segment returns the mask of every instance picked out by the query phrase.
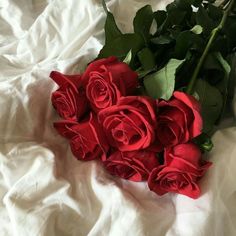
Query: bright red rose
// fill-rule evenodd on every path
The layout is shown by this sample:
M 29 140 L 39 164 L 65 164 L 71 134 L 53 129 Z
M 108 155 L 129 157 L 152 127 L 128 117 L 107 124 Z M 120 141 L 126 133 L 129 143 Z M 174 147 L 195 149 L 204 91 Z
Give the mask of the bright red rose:
M 180 143 L 184 143 L 201 134 L 202 128 L 202 118 L 200 114 L 200 106 L 197 100 L 193 97 L 185 93 L 176 91 L 173 96 L 169 101 L 161 100 L 157 101 L 158 114 L 157 115 L 157 138 L 163 147 L 168 147 L 173 146 Z
M 119 100 L 117 104 L 107 108 L 99 112 L 99 120 L 102 125 L 106 135 L 107 139 L 111 146 L 118 148 L 121 151 L 131 151 L 143 149 L 147 148 L 154 141 L 155 137 L 156 118 L 153 104 L 153 100 L 146 97 L 136 96 L 131 96 L 129 97 L 123 97 Z
M 176 146 L 166 149 L 164 155 L 165 161 L 164 165 L 162 165 L 154 169 L 151 173 L 148 180 L 148 185 L 150 189 L 159 195 L 162 195 L 168 192 L 173 192 L 182 194 L 190 197 L 195 199 L 200 196 L 200 190 L 198 182 L 205 173 L 210 166 L 211 162 L 201 161 L 201 152 L 198 147 L 198 146 L 192 143 L 187 143 L 185 144 L 180 144 Z
M 119 62 L 116 57 L 110 57 L 105 59 L 101 59 L 93 62 L 88 66 L 86 70 L 82 76 L 83 83 L 86 88 L 86 93 L 87 97 L 90 102 L 91 106 L 95 112 L 97 112 L 112 105 L 116 104 L 120 97 L 129 95 L 133 93 L 137 86 L 137 73 L 131 70 L 127 64 L 122 62 Z
M 110 156 L 107 160 L 103 162 L 105 166 L 106 169 L 113 175 L 119 176 L 119 177 L 133 181 L 137 182 L 147 180 L 148 177 L 153 168 L 157 167 L 159 164 L 156 157 L 154 152 L 147 151 L 145 150 L 140 150 L 142 151 L 123 152 L 117 151 Z
M 80 118 L 87 110 L 88 106 L 88 102 L 85 95 L 85 91 L 83 90 L 81 86 L 82 86 L 81 76 L 79 75 L 65 75 L 55 71 L 51 71 L 50 77 L 59 85 L 59 87 L 54 93 L 53 91 L 51 99 L 54 107 L 57 111 L 60 116 L 65 119 L 69 119 L 76 120 Z
M 90 118 L 80 123 L 74 123 L 70 121 L 61 121 L 54 123 L 54 126 L 61 135 L 69 139 L 70 139 L 70 144 L 72 152 L 77 159 L 86 161 L 93 160 L 99 158 L 105 160 L 106 156 L 106 152 L 107 152 L 109 148 L 107 143 L 103 132 L 97 121 L 97 117 L 90 113 Z

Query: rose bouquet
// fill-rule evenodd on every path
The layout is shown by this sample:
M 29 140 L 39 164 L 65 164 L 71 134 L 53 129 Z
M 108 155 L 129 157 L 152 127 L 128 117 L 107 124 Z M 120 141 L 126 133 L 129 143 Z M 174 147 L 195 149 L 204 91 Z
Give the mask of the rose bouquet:
M 62 119 L 53 124 L 58 133 L 69 140 L 72 153 L 79 160 L 88 161 L 97 159 L 101 161 L 107 171 L 113 175 L 132 181 L 147 181 L 148 187 L 157 194 L 162 195 L 168 192 L 175 192 L 197 199 L 200 195 L 199 181 L 212 164 L 203 158 L 204 152 L 210 151 L 213 146 L 210 138 L 222 115 L 226 113 L 231 97 L 230 85 L 232 84 L 230 73 L 230 65 L 234 59 L 234 49 L 236 45 L 236 41 L 232 36 L 236 31 L 236 25 L 234 11 L 234 1 L 226 1 L 219 6 L 215 5 L 212 1 L 190 0 L 177 0 L 167 6 L 166 11 L 159 11 L 153 12 L 151 6 L 147 5 L 139 10 L 134 19 L 134 33 L 124 34 L 120 31 L 111 12 L 109 12 L 103 0 L 103 5 L 107 15 L 105 26 L 105 44 L 99 54 L 97 59 L 91 62 L 82 74 L 67 75 L 54 71 L 49 76 L 60 86 L 52 95 L 52 104 Z

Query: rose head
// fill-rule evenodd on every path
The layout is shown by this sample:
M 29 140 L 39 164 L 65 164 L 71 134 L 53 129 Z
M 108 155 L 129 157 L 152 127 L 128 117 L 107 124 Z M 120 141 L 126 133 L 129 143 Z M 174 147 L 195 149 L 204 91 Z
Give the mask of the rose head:
M 188 142 L 191 139 L 201 134 L 202 126 L 202 118 L 200 114 L 200 106 L 195 98 L 185 93 L 176 91 L 173 96 L 169 101 L 161 100 L 157 101 L 158 114 L 157 115 L 157 138 L 163 147 L 168 147 L 176 145 L 176 144 Z
M 61 135 L 69 139 L 70 139 L 70 144 L 72 152 L 77 159 L 86 161 L 93 160 L 99 158 L 105 160 L 106 154 L 109 148 L 108 146 L 103 132 L 97 121 L 97 117 L 90 113 L 90 117 L 84 121 L 80 123 L 73 122 L 67 121 L 62 121 L 54 123 L 54 126 Z
M 68 139 L 72 139 L 75 135 L 75 132 L 73 131 L 73 127 L 79 124 L 77 123 L 79 122 L 77 122 L 73 120 L 61 120 L 53 123 L 54 127 L 60 135 Z
M 82 89 L 81 76 L 79 75 L 64 75 L 58 72 L 54 71 L 52 71 L 50 75 L 50 76 L 59 86 L 59 87 L 54 93 L 53 91 L 51 99 L 54 107 L 57 111 L 60 116 L 65 119 L 77 120 L 78 119 L 85 113 L 88 107 L 88 103 L 85 95 L 85 91 Z
M 162 195 L 168 192 L 173 192 L 182 194 L 188 196 L 192 198 L 198 198 L 200 195 L 200 189 L 198 185 L 198 181 L 204 174 L 211 164 L 210 162 L 201 162 L 201 152 L 195 144 L 191 143 L 184 144 L 180 144 L 176 146 L 169 148 L 165 149 L 164 157 L 166 162 L 162 165 L 154 169 L 151 173 L 148 180 L 148 185 L 151 190 L 160 195 Z
M 148 177 L 153 168 L 157 167 L 159 164 L 156 157 L 154 152 L 146 151 L 147 150 L 143 150 L 139 151 L 123 152 L 118 151 L 114 152 L 107 160 L 103 162 L 105 166 L 106 169 L 113 175 L 119 176 L 119 177 L 133 181 L 137 182 L 147 180 Z
M 120 97 L 129 95 L 133 93 L 137 86 L 137 73 L 131 70 L 127 64 L 122 62 L 119 62 L 116 57 L 110 57 L 105 59 L 101 59 L 93 62 L 88 66 L 86 70 L 82 76 L 83 83 L 86 88 L 86 95 L 94 111 L 97 112 L 112 105 L 116 104 Z
M 102 125 L 106 135 L 108 141 L 110 145 L 122 151 L 131 151 L 143 149 L 147 148 L 154 140 L 155 138 L 156 117 L 154 111 L 153 100 L 146 97 L 136 96 L 132 96 L 128 97 L 121 97 L 117 104 L 107 108 L 99 112 L 99 120 Z

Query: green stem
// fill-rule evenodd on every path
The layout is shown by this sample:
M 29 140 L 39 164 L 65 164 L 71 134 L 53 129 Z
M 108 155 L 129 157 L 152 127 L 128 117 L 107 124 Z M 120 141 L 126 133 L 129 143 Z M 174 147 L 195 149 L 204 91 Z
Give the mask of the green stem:
M 103 8 L 107 15 L 108 11 L 107 7 L 105 1 L 105 0 L 102 0 L 102 4 Z
M 193 90 L 195 84 L 200 70 L 203 64 L 210 49 L 212 45 L 212 44 L 220 31 L 221 31 L 225 24 L 227 18 L 232 8 L 235 1 L 236 0 L 231 0 L 228 6 L 224 12 L 222 19 L 218 26 L 212 30 L 211 35 L 202 55 L 199 60 L 199 61 L 194 71 L 191 79 L 187 87 L 186 92 L 186 93 L 191 94 L 192 94 Z
M 226 7 L 230 0 L 223 0 L 225 1 L 221 2 L 220 7 L 223 9 Z

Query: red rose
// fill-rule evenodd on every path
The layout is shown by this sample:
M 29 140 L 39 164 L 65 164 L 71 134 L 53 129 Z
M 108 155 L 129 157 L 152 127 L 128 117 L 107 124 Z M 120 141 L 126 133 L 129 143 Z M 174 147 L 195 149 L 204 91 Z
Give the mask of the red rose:
M 60 135 L 68 139 L 70 139 L 74 137 L 75 136 L 75 132 L 72 129 L 72 127 L 75 127 L 79 123 L 73 120 L 61 120 L 57 122 L 54 122 L 54 127 Z
M 121 151 L 131 151 L 143 149 L 147 148 L 155 139 L 155 134 L 156 118 L 153 106 L 152 100 L 146 97 L 136 96 L 132 96 L 130 97 L 123 97 L 119 100 L 117 104 L 100 111 L 98 115 L 110 145 L 117 148 Z
M 131 94 L 137 86 L 137 73 L 131 70 L 127 64 L 119 61 L 114 57 L 109 57 L 109 58 L 98 60 L 91 63 L 87 68 L 82 77 L 83 82 L 86 87 L 86 93 L 87 97 L 90 102 L 92 108 L 96 112 L 113 105 L 117 103 L 118 99 L 122 96 L 126 96 Z
M 158 114 L 157 117 L 157 137 L 159 141 L 164 147 L 168 147 L 176 145 L 176 144 L 188 142 L 191 139 L 201 134 L 202 126 L 202 118 L 200 114 L 200 106 L 195 98 L 185 93 L 176 91 L 173 96 L 169 101 L 161 100 L 157 101 Z
M 109 148 L 108 146 L 103 132 L 97 121 L 96 117 L 90 112 L 90 118 L 80 123 L 74 123 L 70 121 L 62 121 L 54 123 L 54 126 L 61 135 L 65 137 L 70 139 L 70 144 L 72 152 L 77 159 L 87 161 L 92 160 L 98 158 L 105 160 L 106 154 Z
M 79 75 L 64 75 L 58 72 L 54 71 L 52 71 L 50 75 L 50 76 L 60 87 L 56 91 L 52 93 L 52 98 L 51 96 L 52 103 L 55 108 L 60 116 L 65 119 L 71 119 L 76 120 L 80 118 L 84 114 L 87 109 L 88 105 L 84 90 L 82 89 L 81 84 L 82 86 L 81 76 Z
M 191 143 L 187 143 L 185 144 L 180 144 L 176 146 L 166 149 L 164 155 L 165 161 L 164 165 L 162 165 L 154 169 L 151 173 L 148 180 L 148 185 L 150 189 L 160 195 L 162 195 L 168 192 L 174 192 L 182 194 L 190 197 L 194 199 L 200 197 L 200 189 L 198 185 L 198 181 L 204 174 L 211 164 L 210 162 L 201 162 L 201 152 L 195 144 Z
M 105 166 L 108 171 L 113 175 L 119 176 L 119 177 L 133 181 L 137 182 L 147 180 L 148 177 L 153 168 L 157 167 L 159 164 L 156 157 L 154 152 L 147 151 L 145 150 L 140 150 L 142 151 L 123 152 L 117 151 L 110 156 L 104 163 Z

